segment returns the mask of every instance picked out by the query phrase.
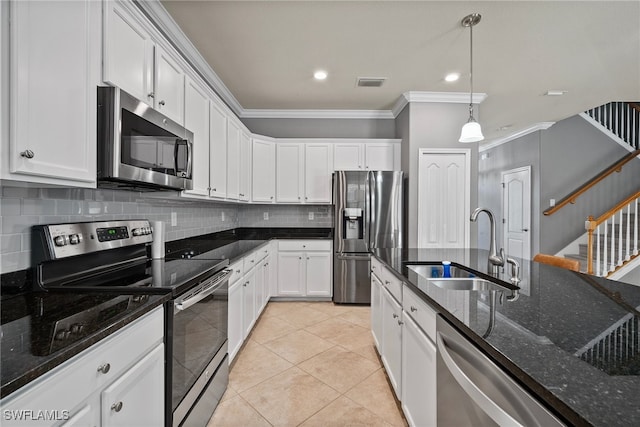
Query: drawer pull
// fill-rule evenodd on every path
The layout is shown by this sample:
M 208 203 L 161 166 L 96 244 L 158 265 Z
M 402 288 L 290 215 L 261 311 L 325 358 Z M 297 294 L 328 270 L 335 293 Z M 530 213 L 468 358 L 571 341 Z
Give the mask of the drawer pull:
M 411 312 L 413 312 L 417 311 L 417 308 L 413 306 L 410 307 Z
M 239 275 L 240 271 L 239 268 L 238 270 L 237 268 L 236 273 L 238 273 Z
M 385 284 L 389 285 L 390 283 L 390 281 L 386 280 L 385 279 Z
M 120 412 L 123 406 L 123 405 L 122 401 L 118 401 L 120 402 L 114 403 L 110 408 L 116 412 Z
M 399 316 L 395 313 L 393 313 L 393 318 L 398 318 Z
M 400 325 L 400 326 L 404 324 L 404 322 L 400 320 L 398 320 L 398 325 Z
M 103 374 L 107 374 L 110 370 L 110 365 L 109 363 L 105 363 L 97 368 L 97 371 L 103 373 Z
M 27 150 L 20 152 L 20 156 L 25 158 L 30 159 L 34 158 L 35 154 L 32 150 L 28 149 Z

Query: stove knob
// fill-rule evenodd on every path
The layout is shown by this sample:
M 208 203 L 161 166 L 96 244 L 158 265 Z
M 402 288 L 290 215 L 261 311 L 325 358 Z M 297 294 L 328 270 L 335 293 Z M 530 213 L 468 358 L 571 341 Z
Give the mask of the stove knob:
M 54 244 L 57 246 L 63 246 L 67 245 L 67 237 L 63 235 L 59 235 L 54 238 Z
M 150 227 L 145 227 L 145 234 L 147 235 L 151 234 L 152 231 Z
M 134 228 L 136 229 L 132 229 L 132 235 L 135 236 L 139 236 L 143 234 L 143 229 L 141 228 Z
M 67 339 L 70 335 L 70 331 L 66 330 L 61 330 L 55 334 L 55 339 L 58 340 L 63 340 Z
M 69 242 L 71 245 L 75 245 L 81 242 L 78 234 L 72 234 L 70 235 L 69 236 Z

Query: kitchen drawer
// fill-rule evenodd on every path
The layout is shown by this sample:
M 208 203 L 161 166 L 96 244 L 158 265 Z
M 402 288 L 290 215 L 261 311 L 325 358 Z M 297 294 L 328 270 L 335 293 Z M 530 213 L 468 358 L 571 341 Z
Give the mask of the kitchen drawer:
M 405 312 L 414 319 L 416 323 L 427 335 L 435 344 L 436 338 L 436 320 L 437 312 L 412 291 L 405 285 L 403 291 L 403 308 Z
M 154 347 L 163 342 L 164 324 L 163 308 L 159 307 L 121 330 L 106 338 L 20 389 L 2 401 L 3 410 L 40 409 L 74 409 L 95 391 L 109 384 L 121 375 Z
M 231 285 L 241 278 L 243 276 L 244 272 L 244 259 L 241 259 L 236 261 L 228 267 L 233 271 L 229 277 L 229 285 Z
M 256 254 L 256 262 L 257 262 L 264 259 L 269 253 L 270 248 L 269 244 L 266 244 L 262 246 L 255 250 Z
M 382 269 L 382 276 L 381 278 L 384 285 L 398 302 L 402 303 L 402 281 L 395 276 L 389 269 L 383 266 Z
M 376 276 L 381 282 L 382 276 L 382 269 L 384 268 L 382 264 L 376 257 L 372 256 L 371 259 L 371 272 L 376 275 Z
M 244 272 L 245 274 L 249 272 L 252 268 L 256 266 L 258 262 L 258 254 L 256 251 L 252 251 L 252 252 L 244 256 Z
M 281 251 L 331 251 L 331 240 L 282 240 L 278 242 L 278 250 Z

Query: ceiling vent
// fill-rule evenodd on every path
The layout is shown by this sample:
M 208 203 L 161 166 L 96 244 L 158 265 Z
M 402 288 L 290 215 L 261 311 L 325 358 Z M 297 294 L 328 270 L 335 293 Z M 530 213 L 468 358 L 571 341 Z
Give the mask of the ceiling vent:
M 359 77 L 357 80 L 357 86 L 360 87 L 381 87 L 385 81 L 387 79 L 385 78 L 363 77 Z

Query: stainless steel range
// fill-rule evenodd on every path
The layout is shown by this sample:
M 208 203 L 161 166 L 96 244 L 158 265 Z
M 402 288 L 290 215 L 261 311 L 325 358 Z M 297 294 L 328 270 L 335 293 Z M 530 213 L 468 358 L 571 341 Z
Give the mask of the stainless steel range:
M 65 224 L 41 225 L 33 227 L 32 244 L 35 290 L 82 293 L 95 292 L 122 296 L 122 304 L 134 302 L 150 294 L 171 294 L 172 298 L 165 307 L 166 386 L 165 421 L 166 426 L 206 425 L 228 384 L 227 326 L 228 312 L 228 259 L 184 260 L 151 260 L 148 254 L 154 233 L 148 220 L 127 220 Z M 73 327 L 80 328 L 82 323 L 74 318 L 68 328 L 54 332 L 52 337 L 64 340 Z

